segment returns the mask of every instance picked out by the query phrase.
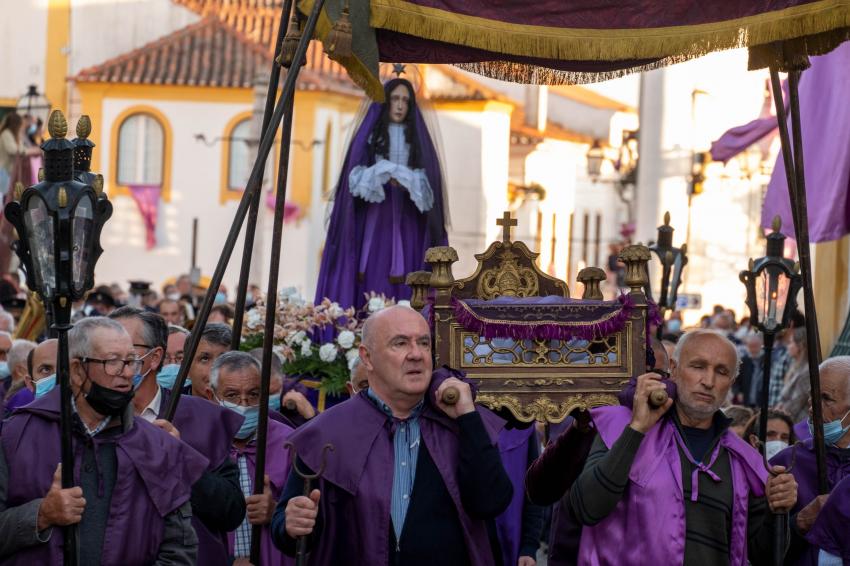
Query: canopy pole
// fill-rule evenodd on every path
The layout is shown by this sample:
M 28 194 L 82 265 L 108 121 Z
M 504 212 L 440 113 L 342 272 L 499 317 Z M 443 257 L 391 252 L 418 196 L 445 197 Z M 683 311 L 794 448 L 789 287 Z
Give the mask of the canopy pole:
M 238 350 L 240 345 L 246 300 L 257 222 L 262 196 L 262 189 L 254 193 L 248 214 L 241 263 L 240 276 L 237 288 L 231 345 L 231 350 Z M 264 135 L 268 128 L 274 108 L 276 96 L 280 81 L 281 66 L 278 62 L 282 49 L 283 40 L 285 36 L 292 6 L 292 0 L 285 0 L 281 11 L 279 27 L 275 45 L 275 49 L 269 81 L 262 123 L 260 133 L 260 138 Z M 260 186 L 264 177 L 260 177 Z
M 823 431 L 823 418 L 820 396 L 819 364 L 820 360 L 820 344 L 811 273 L 811 260 L 804 172 L 798 88 L 801 70 L 793 70 L 789 72 L 789 108 L 792 125 L 793 147 L 789 134 L 783 97 L 778 74 L 778 67 L 771 65 L 770 71 L 785 168 L 798 251 L 804 299 L 807 339 L 807 349 L 811 390 L 813 431 L 814 444 L 818 475 L 818 488 L 820 494 L 829 493 L 825 461 L 825 447 Z
M 301 66 L 294 63 L 287 74 L 281 96 L 276 105 L 267 130 L 263 133 L 254 165 L 245 190 L 240 201 L 216 267 L 185 349 L 184 357 L 170 395 L 164 418 L 169 421 L 173 419 L 187 376 L 211 310 L 217 290 L 220 286 L 254 193 L 261 190 L 261 182 L 266 160 L 275 141 L 275 135 L 284 113 L 286 100 L 294 95 L 296 81 Z M 308 45 L 315 30 L 318 14 L 325 0 L 316 0 L 292 61 L 299 62 L 304 59 Z M 290 140 L 282 139 L 281 144 L 289 145 Z

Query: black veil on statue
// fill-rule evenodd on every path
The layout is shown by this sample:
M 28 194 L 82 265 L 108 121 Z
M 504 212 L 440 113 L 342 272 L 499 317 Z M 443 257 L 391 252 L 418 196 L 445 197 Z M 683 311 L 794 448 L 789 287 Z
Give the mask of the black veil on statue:
M 386 104 L 366 101 L 362 118 L 349 143 L 333 199 L 316 292 L 316 304 L 326 297 L 346 308 L 352 306 L 359 309 L 365 304 L 364 293 L 375 292 L 400 300 L 410 299 L 410 289 L 403 283 L 407 273 L 428 268 L 424 261 L 425 252 L 430 246 L 447 245 L 448 210 L 439 156 L 431 133 L 435 128 L 427 125 L 411 82 L 399 76 L 384 84 Z M 403 122 L 405 140 L 409 147 L 408 167 L 413 170 L 424 170 L 433 195 L 433 206 L 425 212 L 420 212 L 405 188 L 391 181 L 383 185 L 385 199 L 381 202 L 369 202 L 352 194 L 349 181 L 353 168 L 371 166 L 389 151 L 389 108 L 390 92 L 400 85 L 405 85 L 410 96 L 407 116 Z

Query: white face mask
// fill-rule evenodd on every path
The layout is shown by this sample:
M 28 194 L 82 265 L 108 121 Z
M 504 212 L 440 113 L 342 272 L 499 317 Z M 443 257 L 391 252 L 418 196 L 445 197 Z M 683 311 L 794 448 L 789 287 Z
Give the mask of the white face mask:
M 768 461 L 774 457 L 777 454 L 789 446 L 788 443 L 781 440 L 772 440 L 765 443 L 765 449 L 766 457 Z

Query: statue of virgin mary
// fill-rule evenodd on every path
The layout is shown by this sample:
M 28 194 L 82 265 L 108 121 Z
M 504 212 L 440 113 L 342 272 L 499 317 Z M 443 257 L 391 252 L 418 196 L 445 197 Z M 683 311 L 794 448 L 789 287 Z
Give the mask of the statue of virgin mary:
M 371 103 L 349 146 L 335 193 L 321 264 L 316 294 L 316 303 L 326 297 L 346 308 L 352 306 L 359 309 L 365 304 L 365 294 L 373 292 L 400 300 L 409 299 L 411 291 L 403 282 L 409 272 L 425 269 L 424 254 L 429 247 L 447 244 L 442 174 L 435 147 L 417 104 L 413 87 L 409 81 L 399 77 L 385 83 L 385 103 Z

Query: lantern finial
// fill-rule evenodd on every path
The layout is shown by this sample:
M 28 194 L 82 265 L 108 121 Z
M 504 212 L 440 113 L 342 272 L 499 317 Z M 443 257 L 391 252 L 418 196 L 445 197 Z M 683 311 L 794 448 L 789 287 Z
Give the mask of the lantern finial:
M 772 230 L 775 232 L 779 232 L 781 229 L 782 223 L 781 218 L 778 214 L 773 218 L 772 223 Z
M 103 193 L 104 183 L 104 179 L 102 174 L 97 174 L 92 184 L 92 186 L 98 196 L 99 196 Z
M 48 130 L 52 138 L 57 139 L 63 139 L 67 134 L 68 125 L 64 115 L 60 110 L 54 110 L 51 114 L 48 123 Z
M 63 185 L 58 191 L 58 205 L 60 208 L 64 208 L 67 206 L 68 200 L 66 189 Z
M 665 226 L 669 226 L 670 224 L 671 216 L 669 211 L 666 211 L 664 215 L 664 224 Z
M 14 189 L 14 201 L 20 202 L 25 188 L 22 182 L 16 181 Z
M 749 261 L 748 266 L 748 270 L 752 272 L 753 271 L 755 270 L 755 262 L 753 258 L 750 258 Z
M 77 123 L 76 130 L 77 137 L 83 139 L 88 138 L 91 132 L 91 121 L 89 115 L 82 115 Z

